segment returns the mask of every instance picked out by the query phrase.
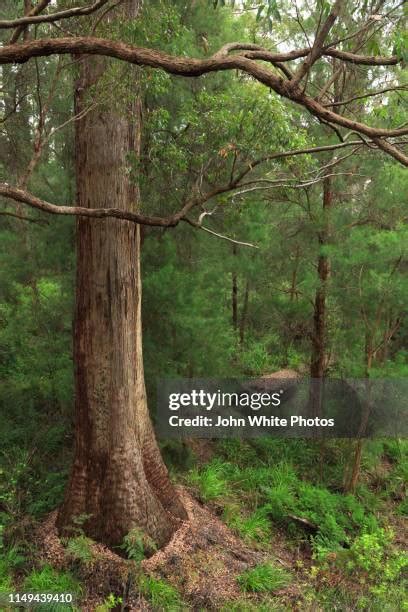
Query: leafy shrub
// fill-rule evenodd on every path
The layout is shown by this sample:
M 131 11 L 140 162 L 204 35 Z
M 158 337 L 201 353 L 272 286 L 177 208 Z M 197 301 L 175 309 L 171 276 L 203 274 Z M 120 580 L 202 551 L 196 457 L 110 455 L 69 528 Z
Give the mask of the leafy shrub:
M 290 583 L 290 575 L 286 572 L 270 563 L 265 563 L 256 566 L 241 574 L 237 579 L 240 586 L 243 591 L 258 592 L 272 592 L 285 587 Z
M 373 533 L 364 533 L 355 539 L 348 552 L 348 558 L 347 567 L 349 571 L 362 571 L 368 574 L 372 579 L 379 578 L 381 582 L 387 582 L 396 580 L 404 568 L 408 566 L 408 556 L 392 548 L 391 546 L 394 536 L 392 530 L 380 528 Z
M 354 497 L 350 495 L 343 495 L 331 492 L 325 488 L 292 478 L 289 482 L 283 481 L 276 486 L 267 490 L 268 504 L 270 516 L 274 519 L 280 521 L 288 520 L 291 514 L 306 519 L 316 526 L 317 534 L 320 538 L 320 542 L 332 542 L 331 550 L 335 549 L 340 545 L 349 543 L 351 535 L 363 528 L 369 531 L 377 528 L 377 522 L 373 514 L 367 514 L 361 503 Z

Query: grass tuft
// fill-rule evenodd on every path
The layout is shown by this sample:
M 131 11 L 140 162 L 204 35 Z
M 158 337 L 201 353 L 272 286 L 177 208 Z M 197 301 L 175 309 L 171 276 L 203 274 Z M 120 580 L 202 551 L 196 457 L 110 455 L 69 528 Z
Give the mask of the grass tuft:
M 260 564 L 238 576 L 237 580 L 242 590 L 246 592 L 272 592 L 284 588 L 290 583 L 291 579 L 290 575 L 282 569 L 275 566 L 271 563 L 263 563 L 265 564 Z

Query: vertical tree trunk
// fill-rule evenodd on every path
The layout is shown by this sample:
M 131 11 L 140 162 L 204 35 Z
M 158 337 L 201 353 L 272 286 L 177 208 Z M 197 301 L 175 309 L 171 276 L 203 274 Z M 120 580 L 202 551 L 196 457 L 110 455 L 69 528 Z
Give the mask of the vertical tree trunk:
M 237 253 L 237 247 L 234 243 L 232 247 L 233 259 L 232 286 L 231 300 L 232 310 L 232 323 L 234 331 L 238 331 L 238 283 L 236 269 L 236 264 L 235 260 Z
M 317 268 L 319 283 L 315 295 L 313 325 L 311 366 L 310 371 L 312 378 L 322 378 L 324 375 L 326 348 L 325 344 L 326 338 L 326 301 L 327 285 L 330 275 L 330 262 L 326 253 L 320 251 Z M 320 249 L 324 248 L 328 243 L 329 236 L 328 219 L 329 211 L 332 205 L 333 196 L 331 182 L 331 178 L 326 178 L 323 182 L 323 203 L 324 227 L 319 233 L 319 243 Z
M 58 527 L 65 532 L 76 516 L 87 516 L 83 527 L 88 535 L 107 544 L 117 545 L 133 527 L 140 527 L 160 545 L 168 541 L 185 512 L 171 483 L 156 442 L 147 407 L 142 356 L 140 255 L 140 227 L 124 220 L 92 220 L 83 218 L 77 220 L 77 252 L 76 307 L 74 333 L 75 385 L 75 456 L 65 499 L 58 518 Z M 140 194 L 130 180 L 127 170 L 129 152 L 140 153 L 140 104 L 138 100 L 131 107 L 131 117 L 125 105 L 112 112 L 100 107 L 87 113 L 76 124 L 76 172 L 78 205 L 92 208 L 114 207 L 136 211 Z M 90 56 L 80 58 L 75 97 L 76 113 L 80 113 L 89 103 L 89 89 L 96 86 L 106 67 L 106 60 Z M 138 1 L 128 0 L 123 7 L 127 18 L 137 15 Z
M 290 291 L 290 301 L 293 302 L 296 298 L 297 300 L 297 289 L 296 291 L 297 283 L 297 276 L 299 267 L 300 257 L 300 251 L 298 243 L 296 246 L 295 257 L 295 263 L 294 268 L 292 272 L 291 286 Z
M 246 328 L 248 311 L 249 299 L 249 283 L 250 282 L 246 281 L 243 304 L 242 308 L 240 324 L 239 328 L 240 344 L 242 348 L 245 338 L 245 332 Z
M 366 368 L 365 366 L 366 386 L 366 393 L 364 399 L 364 404 L 362 408 L 361 421 L 357 439 L 355 443 L 352 461 L 350 478 L 346 481 L 345 492 L 350 493 L 354 493 L 359 479 L 361 468 L 361 464 L 363 445 L 363 437 L 366 431 L 371 407 L 371 396 L 369 379 L 374 357 L 373 337 L 372 336 L 371 329 L 366 329 L 365 354 Z
M 317 270 L 319 283 L 315 295 L 314 305 L 310 375 L 312 379 L 323 380 L 326 363 L 326 304 L 327 284 L 330 277 L 330 261 L 326 253 L 322 252 L 329 240 L 329 214 L 333 200 L 332 186 L 330 177 L 326 177 L 323 182 L 323 228 L 319 231 L 318 238 L 321 251 L 318 257 L 318 261 Z M 311 411 L 314 416 L 318 416 L 321 412 L 321 385 L 317 383 L 313 383 L 311 390 Z

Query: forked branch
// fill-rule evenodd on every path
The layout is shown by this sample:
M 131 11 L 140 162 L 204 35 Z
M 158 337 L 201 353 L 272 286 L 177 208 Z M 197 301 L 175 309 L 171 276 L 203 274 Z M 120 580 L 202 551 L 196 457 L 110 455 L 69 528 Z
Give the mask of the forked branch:
M 408 127 L 397 129 L 389 129 L 372 127 L 336 113 L 309 96 L 297 85 L 290 80 L 278 76 L 270 69 L 243 55 L 225 55 L 226 51 L 206 59 L 200 59 L 172 56 L 160 51 L 132 46 L 119 42 L 94 37 L 76 37 L 76 38 L 42 39 L 18 45 L 8 45 L 0 49 L 0 64 L 6 64 L 26 61 L 33 57 L 47 56 L 55 54 L 90 54 L 107 56 L 138 65 L 162 69 L 171 74 L 189 77 L 196 77 L 207 73 L 225 70 L 238 69 L 250 75 L 258 81 L 274 90 L 277 94 L 302 106 L 321 120 L 359 133 L 376 141 L 376 145 L 404 165 L 408 166 L 408 156 L 394 145 L 383 139 L 408 134 Z M 274 61 L 283 62 L 293 58 L 293 51 L 286 54 L 272 54 Z M 262 53 L 256 51 L 250 53 Z

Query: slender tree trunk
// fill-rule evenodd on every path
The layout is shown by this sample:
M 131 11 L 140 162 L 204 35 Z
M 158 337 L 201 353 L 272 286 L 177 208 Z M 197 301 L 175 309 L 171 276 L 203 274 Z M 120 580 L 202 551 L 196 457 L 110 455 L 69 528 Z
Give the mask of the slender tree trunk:
M 318 257 L 318 263 L 317 268 L 319 285 L 316 290 L 314 305 L 311 360 L 310 371 L 310 375 L 312 379 L 322 380 L 324 376 L 326 364 L 326 337 L 327 317 L 326 306 L 327 284 L 330 277 L 330 261 L 326 253 L 322 252 L 329 240 L 329 215 L 333 200 L 332 183 L 330 177 L 326 177 L 323 182 L 323 227 L 319 232 L 319 244 L 321 251 Z M 313 415 L 318 416 L 321 412 L 321 385 L 317 383 L 313 383 L 311 391 L 311 406 Z
M 58 526 L 63 531 L 67 530 L 76 516 L 85 516 L 84 528 L 86 533 L 95 539 L 111 545 L 117 545 L 132 528 L 139 527 L 147 533 L 161 546 L 168 541 L 185 512 L 171 483 L 157 445 L 147 407 L 142 358 L 140 251 L 140 227 L 124 220 L 91 220 L 83 218 L 77 220 L 77 254 L 76 307 L 74 331 L 75 389 L 75 456 L 65 499 L 58 518 Z M 88 113 L 76 123 L 76 169 L 78 205 L 93 208 L 110 206 L 136 211 L 139 203 L 138 189 L 131 183 L 127 170 L 129 152 L 140 153 L 140 104 L 138 100 L 131 107 L 131 120 L 124 104 L 114 112 L 99 108 Z M 105 69 L 106 61 L 92 56 L 80 58 L 75 98 L 76 114 L 89 105 L 89 89 L 96 86 Z M 123 7 L 127 17 L 137 14 L 138 1 L 128 0 Z
M 365 343 L 365 369 L 366 385 L 363 410 L 357 439 L 355 445 L 350 478 L 345 477 L 345 491 L 354 493 L 359 479 L 361 468 L 362 451 L 364 442 L 363 437 L 366 432 L 371 410 L 371 397 L 370 374 L 375 359 L 383 363 L 388 353 L 389 345 L 398 329 L 400 320 L 398 315 L 393 322 L 391 313 L 386 321 L 385 331 L 383 333 L 383 344 L 381 350 L 380 357 L 374 345 L 374 339 L 376 334 L 376 330 L 366 324 Z M 381 307 L 379 304 L 377 312 L 377 325 L 380 325 L 381 318 L 380 317 Z
M 290 301 L 293 302 L 296 298 L 297 300 L 297 293 L 296 289 L 297 285 L 297 278 L 299 266 L 300 256 L 300 252 L 299 245 L 296 246 L 295 257 L 295 263 L 294 268 L 292 272 L 291 286 L 290 291 Z
M 32 8 L 32 4 L 31 0 L 24 0 L 24 14 L 27 15 L 29 14 Z M 26 28 L 23 33 L 23 41 L 26 42 L 29 40 L 29 30 L 30 29 Z
M 366 387 L 364 400 L 364 404 L 362 410 L 361 421 L 357 439 L 355 443 L 354 452 L 352 460 L 351 473 L 349 480 L 346 483 L 345 490 L 349 493 L 354 493 L 360 476 L 362 453 L 364 440 L 363 439 L 367 426 L 371 408 L 371 396 L 369 376 L 373 364 L 374 354 L 373 340 L 370 329 L 366 329 L 365 355 L 366 365 L 366 369 L 365 373 L 366 379 Z
M 245 338 L 245 334 L 248 315 L 249 295 L 249 283 L 247 280 L 245 288 L 243 304 L 242 309 L 239 329 L 240 343 L 241 347 L 243 346 Z
M 237 247 L 234 243 L 232 247 L 233 259 L 232 286 L 231 298 L 232 312 L 232 323 L 234 331 L 238 331 L 238 283 L 236 269 L 236 264 L 235 260 L 237 253 Z
M 327 315 L 326 308 L 327 283 L 330 276 L 330 260 L 326 253 L 321 252 L 318 257 L 318 263 L 317 267 L 319 283 L 315 294 L 313 324 L 311 365 L 310 372 L 312 378 L 323 378 L 326 362 L 326 319 Z M 324 227 L 319 233 L 319 245 L 321 250 L 327 245 L 329 238 L 328 215 L 332 205 L 333 197 L 331 178 L 329 177 L 323 181 L 323 203 Z

